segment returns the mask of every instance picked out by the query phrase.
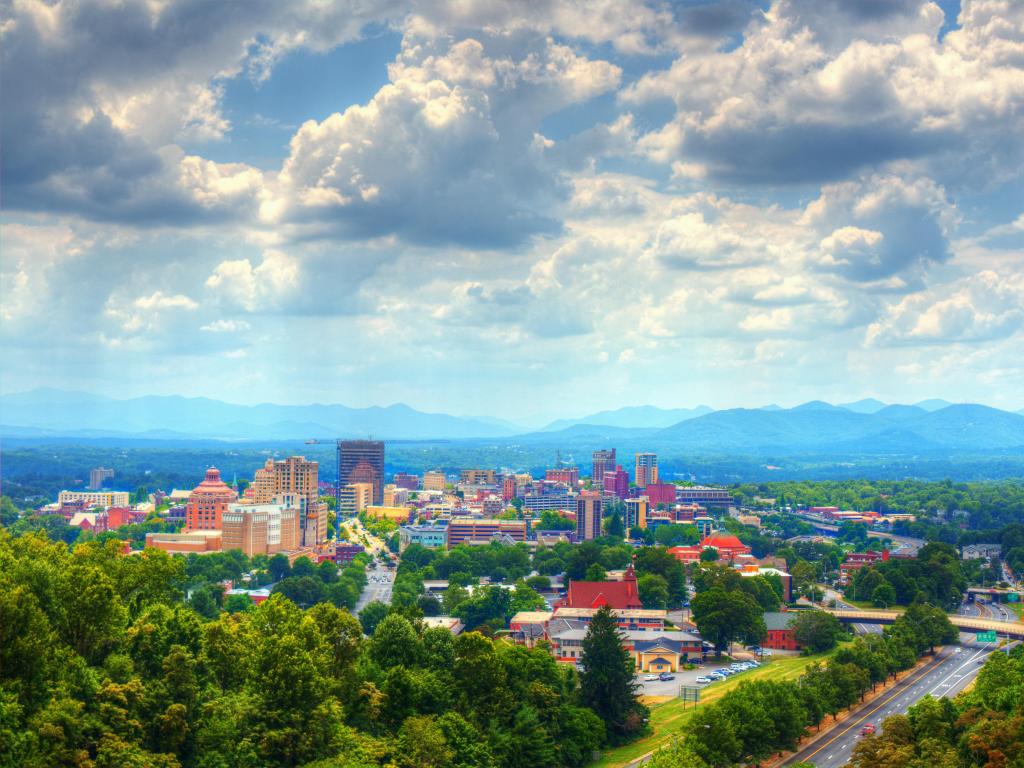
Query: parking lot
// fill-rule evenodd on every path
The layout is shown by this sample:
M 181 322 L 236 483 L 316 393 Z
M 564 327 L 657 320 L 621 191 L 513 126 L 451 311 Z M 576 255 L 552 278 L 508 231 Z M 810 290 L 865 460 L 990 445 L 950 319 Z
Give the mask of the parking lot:
M 644 677 L 649 673 L 639 673 L 636 678 L 641 687 L 640 694 L 647 696 L 672 697 L 678 696 L 681 686 L 696 686 L 704 689 L 717 683 L 701 684 L 696 682 L 696 678 L 705 676 L 718 669 L 728 668 L 731 661 L 726 660 L 722 662 L 710 662 L 698 666 L 693 670 L 681 670 L 674 674 L 675 679 L 670 681 L 645 681 Z M 731 677 L 743 678 L 746 673 L 741 672 Z

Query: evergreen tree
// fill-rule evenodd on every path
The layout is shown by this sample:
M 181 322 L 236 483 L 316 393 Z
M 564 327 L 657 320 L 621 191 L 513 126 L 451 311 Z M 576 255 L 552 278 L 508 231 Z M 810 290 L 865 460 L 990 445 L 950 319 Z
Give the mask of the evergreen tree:
M 596 713 L 605 723 L 608 736 L 613 741 L 623 741 L 641 729 L 646 710 L 637 700 L 636 692 L 638 687 L 634 677 L 634 663 L 628 651 L 623 647 L 614 616 L 608 606 L 603 606 L 595 614 L 588 628 L 583 644 L 581 683 L 581 701 Z

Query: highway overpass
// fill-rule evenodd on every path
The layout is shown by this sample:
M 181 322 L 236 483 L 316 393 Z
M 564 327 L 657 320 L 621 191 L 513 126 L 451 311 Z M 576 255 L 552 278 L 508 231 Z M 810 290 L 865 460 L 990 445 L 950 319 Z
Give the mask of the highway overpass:
M 1004 636 L 1016 639 L 1024 639 L 1024 622 L 1007 622 L 970 616 L 954 615 L 948 615 L 950 622 L 963 632 L 971 632 L 994 631 L 1000 636 Z M 897 611 L 875 610 L 846 610 L 836 609 L 827 611 L 838 618 L 841 622 L 857 624 L 892 624 L 902 613 Z
M 916 538 L 898 535 L 869 529 L 867 534 L 869 538 L 887 539 L 898 545 L 900 554 L 916 554 L 917 550 L 925 545 L 925 540 Z M 839 525 L 828 523 L 814 517 L 798 514 L 797 517 L 810 524 L 819 533 L 831 536 L 838 535 Z

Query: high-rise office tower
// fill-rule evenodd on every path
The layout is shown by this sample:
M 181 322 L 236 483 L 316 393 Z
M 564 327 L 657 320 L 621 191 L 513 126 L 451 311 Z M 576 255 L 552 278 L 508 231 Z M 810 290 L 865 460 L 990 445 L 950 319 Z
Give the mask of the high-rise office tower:
M 101 468 L 92 469 L 90 472 L 90 481 L 88 487 L 89 490 L 100 490 L 103 486 L 104 480 L 114 477 L 114 470 L 110 468 Z
M 648 453 L 637 453 L 635 459 L 635 482 L 638 488 L 645 489 L 647 485 L 658 482 L 657 454 L 653 453 Z
M 429 490 L 444 491 L 447 481 L 446 475 L 442 472 L 438 471 L 429 471 L 424 473 L 422 482 L 424 490 Z
M 337 440 L 338 473 L 337 488 L 353 483 L 362 483 L 367 482 L 373 485 L 372 503 L 376 505 L 383 505 L 384 469 L 384 459 L 385 445 L 383 441 L 361 440 Z
M 603 449 L 594 451 L 592 455 L 592 473 L 591 478 L 593 486 L 599 489 L 603 488 L 603 481 L 604 473 L 610 471 L 614 471 L 616 467 L 616 449 Z
M 267 459 L 264 467 L 255 471 L 252 486 L 251 500 L 256 504 L 271 504 L 276 496 L 283 493 L 298 494 L 305 498 L 311 503 L 319 500 L 318 476 L 318 462 L 306 460 L 303 456 L 292 456 L 282 460 Z
M 626 519 L 625 523 L 627 530 L 637 527 L 643 529 L 647 527 L 647 521 L 648 499 L 645 495 L 641 497 L 625 499 L 624 502 L 626 513 Z
M 577 498 L 576 532 L 578 541 L 592 540 L 601 536 L 602 512 L 602 499 L 600 493 L 591 491 L 582 491 Z
M 301 546 L 316 546 L 324 542 L 326 535 L 327 507 L 319 498 L 318 462 L 306 460 L 303 456 L 292 456 L 282 460 L 267 459 L 263 468 L 256 470 L 248 497 L 251 502 L 258 505 L 271 504 L 286 496 L 291 499 L 296 509 L 300 510 L 299 523 L 301 534 Z

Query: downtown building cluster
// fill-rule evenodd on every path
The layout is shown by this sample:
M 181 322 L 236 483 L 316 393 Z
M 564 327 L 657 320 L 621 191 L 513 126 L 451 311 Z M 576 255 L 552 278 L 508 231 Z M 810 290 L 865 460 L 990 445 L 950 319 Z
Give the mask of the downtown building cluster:
M 559 462 L 538 478 L 528 473 L 468 467 L 450 475 L 440 471 L 425 472 L 422 477 L 406 473 L 395 474 L 392 483 L 384 486 L 383 504 L 378 507 L 355 505 L 345 511 L 392 519 L 403 524 L 400 530 L 401 549 L 415 543 L 431 548 L 455 546 L 464 543 L 485 543 L 490 540 L 555 542 L 559 540 L 580 542 L 599 538 L 610 508 L 621 509 L 623 525 L 628 529 L 652 529 L 664 524 L 694 524 L 706 535 L 710 535 L 714 521 L 708 514 L 708 506 L 728 506 L 734 502 L 727 489 L 677 485 L 660 479 L 656 453 L 641 452 L 634 456 L 632 477 L 618 462 L 615 448 L 594 451 L 589 476 L 582 474 L 578 466 L 566 466 Z M 543 523 L 555 519 L 562 521 L 558 527 L 546 531 Z
M 236 489 L 224 482 L 216 468 L 209 468 L 203 481 L 189 493 L 186 501 L 184 527 L 179 533 L 148 533 L 145 544 L 171 552 L 188 553 L 238 549 L 248 556 L 284 553 L 292 558 L 305 555 L 320 559 L 327 546 L 328 507 L 319 494 L 319 464 L 300 456 L 291 456 L 281 460 L 269 459 L 254 472 L 252 480 L 240 495 Z

